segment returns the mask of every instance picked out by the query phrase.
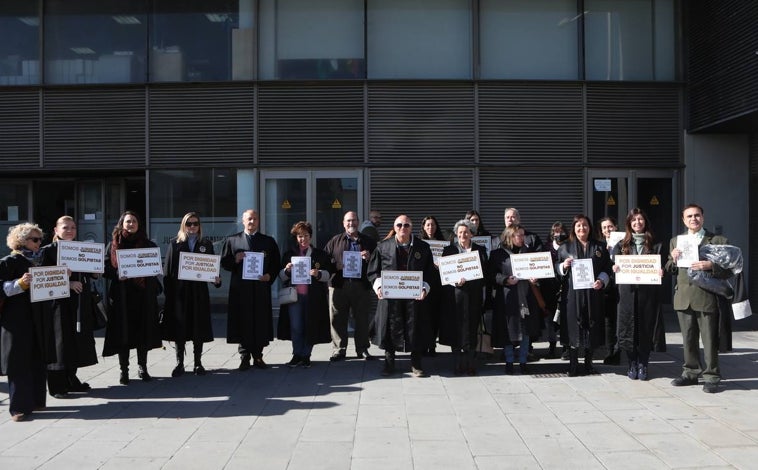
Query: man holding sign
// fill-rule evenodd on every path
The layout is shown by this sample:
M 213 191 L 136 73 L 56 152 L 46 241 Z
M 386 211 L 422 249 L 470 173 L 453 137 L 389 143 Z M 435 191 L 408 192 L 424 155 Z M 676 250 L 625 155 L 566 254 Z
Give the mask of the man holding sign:
M 257 211 L 248 208 L 242 215 L 244 231 L 230 236 L 226 239 L 222 251 L 221 266 L 232 273 L 228 297 L 227 342 L 239 344 L 238 350 L 241 361 L 239 370 L 248 370 L 251 365 L 251 357 L 256 368 L 263 369 L 267 368 L 262 356 L 262 350 L 273 338 L 273 328 L 271 286 L 275 280 L 280 268 L 280 251 L 276 242 L 272 237 L 259 233 L 259 217 Z M 244 273 L 246 254 L 253 251 L 259 255 L 252 258 L 252 262 L 261 264 L 251 267 L 251 271 L 263 273 L 256 279 L 247 279 Z

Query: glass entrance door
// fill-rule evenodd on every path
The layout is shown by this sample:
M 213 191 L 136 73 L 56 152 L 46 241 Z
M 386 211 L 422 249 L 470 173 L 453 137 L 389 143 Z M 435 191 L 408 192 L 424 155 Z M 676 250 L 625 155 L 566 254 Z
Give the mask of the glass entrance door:
M 309 221 L 313 227 L 312 245 L 322 247 L 330 237 L 342 231 L 342 218 L 345 211 L 350 210 L 361 211 L 363 205 L 362 182 L 362 174 L 359 170 L 349 171 L 262 171 L 261 176 L 262 180 L 261 209 L 261 231 L 275 238 L 282 252 L 286 250 L 290 241 L 289 232 L 293 224 L 301 220 Z

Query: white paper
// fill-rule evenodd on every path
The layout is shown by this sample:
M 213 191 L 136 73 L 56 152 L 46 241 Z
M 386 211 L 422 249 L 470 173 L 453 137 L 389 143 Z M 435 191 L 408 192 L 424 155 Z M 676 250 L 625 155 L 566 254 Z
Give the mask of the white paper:
M 421 296 L 423 288 L 423 272 L 419 271 L 382 271 L 381 284 L 382 295 L 384 299 L 416 299 Z
M 216 277 L 220 277 L 220 255 L 180 252 L 178 268 L 178 279 L 182 280 L 206 282 L 215 282 Z
M 360 279 L 361 277 L 362 260 L 360 251 L 343 251 L 343 278 Z
M 532 252 L 534 253 L 510 254 L 512 271 L 514 276 L 519 279 L 526 280 L 536 278 L 536 279 L 555 278 L 555 273 L 551 253 L 549 252 Z
M 487 257 L 490 254 L 492 245 L 492 236 L 473 236 L 471 239 L 473 243 L 476 243 L 477 245 L 484 246 L 486 249 Z
M 290 259 L 293 265 L 291 269 L 291 284 L 295 285 L 302 284 L 311 284 L 311 280 L 312 278 L 310 274 L 311 266 L 311 258 L 307 256 L 294 256 Z
M 624 239 L 625 235 L 626 235 L 625 232 L 615 231 L 610 233 L 609 239 L 607 240 L 608 246 L 608 250 L 611 251 L 615 245 L 619 242 Z
M 574 290 L 587 289 L 593 288 L 595 277 L 592 263 L 592 259 L 573 259 L 571 266 L 572 284 Z
M 61 266 L 56 266 L 52 267 L 33 267 L 28 270 L 32 276 L 32 280 L 29 288 L 30 292 L 31 302 L 36 302 L 61 298 L 66 298 L 70 297 L 70 290 L 68 272 L 68 268 Z
M 483 279 L 483 272 L 478 251 L 472 250 L 471 252 L 461 253 L 454 255 L 444 256 L 439 259 L 439 271 L 442 285 L 454 285 L 462 279 L 469 280 Z
M 104 273 L 104 244 L 98 243 L 71 241 L 59 240 L 57 252 L 57 266 L 65 266 L 74 272 L 87 273 Z
M 617 255 L 614 260 L 618 270 L 615 274 L 615 278 L 616 284 L 638 284 L 661 285 L 661 280 L 660 272 L 661 268 L 661 260 L 660 255 Z
M 678 268 L 687 268 L 691 267 L 692 263 L 699 261 L 699 244 L 697 238 L 693 235 L 686 234 L 688 235 L 678 235 L 677 238 L 676 248 L 681 251 L 681 256 L 676 260 Z
M 120 277 L 130 278 L 156 276 L 163 274 L 160 250 L 157 246 L 152 248 L 128 249 L 116 250 Z
M 424 240 L 430 247 L 433 257 L 433 261 L 435 264 L 439 264 L 439 259 L 442 255 L 444 248 L 450 245 L 450 241 L 440 240 Z
M 263 274 L 264 254 L 261 252 L 254 252 L 246 251 L 243 263 L 242 279 L 247 280 L 259 280 Z

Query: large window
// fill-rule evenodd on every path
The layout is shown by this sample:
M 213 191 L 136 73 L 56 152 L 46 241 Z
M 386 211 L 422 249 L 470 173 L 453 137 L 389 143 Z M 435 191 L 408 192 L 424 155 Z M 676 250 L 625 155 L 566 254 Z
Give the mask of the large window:
M 2 39 L 0 43 L 0 86 L 7 85 L 24 85 L 39 84 L 40 80 L 39 53 L 39 27 L 40 21 L 38 7 L 38 3 L 27 0 L 7 0 L 0 3 L 0 32 L 2 32 Z
M 513 0 L 506 2 L 498 0 L 482 0 L 480 6 L 480 47 L 481 77 L 487 79 L 578 79 L 578 26 L 580 17 L 576 14 L 576 0 Z
M 187 0 L 179 2 L 172 0 L 154 0 L 154 11 L 151 17 L 150 40 L 150 80 L 156 82 L 209 81 L 248 80 L 253 78 L 254 50 L 255 39 L 254 28 L 254 0 Z
M 675 53 L 675 35 L 674 0 L 585 0 L 585 71 L 587 80 L 674 80 L 676 68 Z
M 141 83 L 146 81 L 146 39 L 147 33 L 146 0 L 133 0 L 114 2 L 104 2 L 100 0 L 50 0 L 45 2 L 44 40 L 45 48 L 45 82 L 52 84 L 118 83 Z
M 359 79 L 365 77 L 364 47 L 364 15 L 363 0 L 261 0 L 260 7 L 261 14 L 260 79 Z
M 368 79 L 469 79 L 472 74 L 471 12 L 469 0 L 368 0 L 367 51 L 367 61 Z

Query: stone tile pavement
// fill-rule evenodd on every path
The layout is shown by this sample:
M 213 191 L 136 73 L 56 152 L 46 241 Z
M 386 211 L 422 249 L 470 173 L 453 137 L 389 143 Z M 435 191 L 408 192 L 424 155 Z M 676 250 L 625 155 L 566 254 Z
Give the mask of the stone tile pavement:
M 623 367 L 597 365 L 600 375 L 574 378 L 562 375 L 568 364 L 560 360 L 543 360 L 530 364 L 531 375 L 504 376 L 503 362 L 489 362 L 476 377 L 457 377 L 451 374 L 449 353 L 425 361 L 431 378 L 412 378 L 408 372 L 389 378 L 379 377 L 380 361 L 351 360 L 329 363 L 330 345 L 317 345 L 312 369 L 290 369 L 284 365 L 290 358 L 290 343 L 278 341 L 264 351 L 269 370 L 237 371 L 236 348 L 221 339 L 206 345 L 203 362 L 210 373 L 206 376 L 169 377 L 174 364 L 172 346 L 149 353 L 149 368 L 155 380 L 145 383 L 136 379 L 136 363 L 132 368 L 132 383 L 119 386 L 117 358 L 101 358 L 98 365 L 80 370 L 80 377 L 94 386 L 90 394 L 68 399 L 49 398 L 47 410 L 33 414 L 28 422 L 14 423 L 8 417 L 7 382 L 0 378 L 0 469 L 222 469 L 419 469 L 563 469 L 758 468 L 758 331 L 734 333 L 734 352 L 720 356 L 725 381 L 720 394 L 708 395 L 699 387 L 673 388 L 668 382 L 680 372 L 681 342 L 678 333 L 668 333 L 669 352 L 653 354 L 648 382 L 629 381 Z M 408 358 L 399 361 L 400 370 L 410 369 Z

